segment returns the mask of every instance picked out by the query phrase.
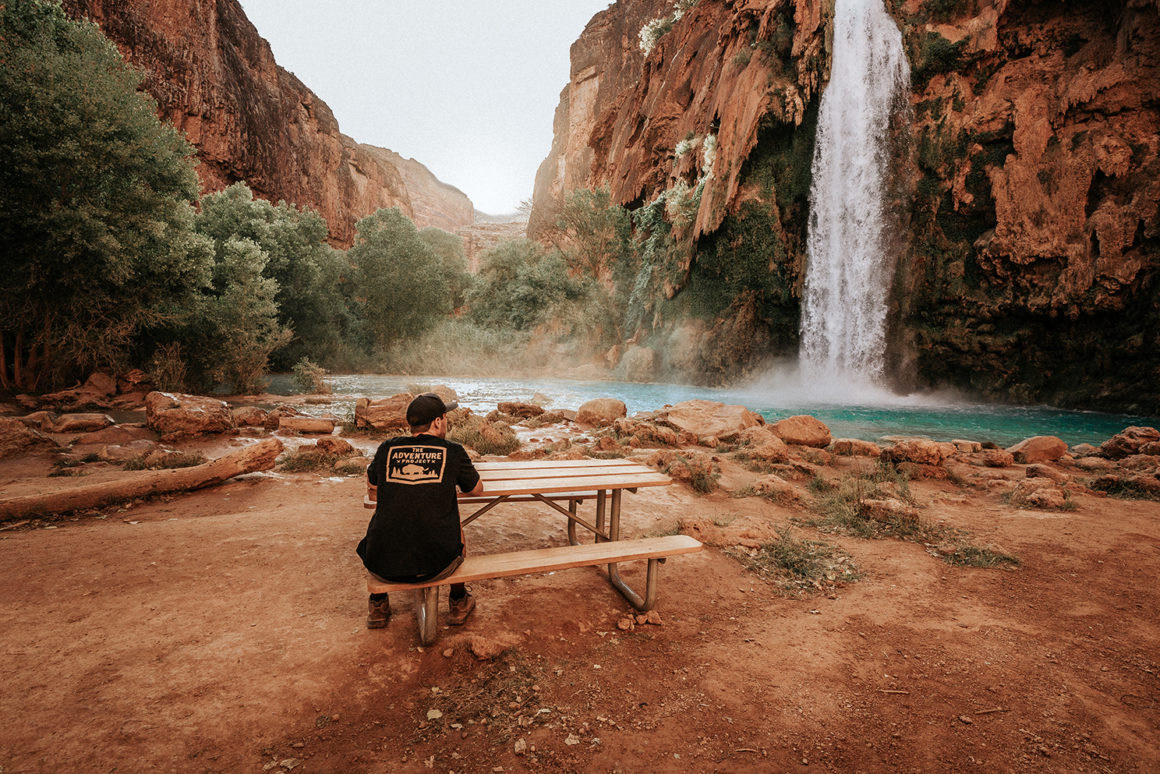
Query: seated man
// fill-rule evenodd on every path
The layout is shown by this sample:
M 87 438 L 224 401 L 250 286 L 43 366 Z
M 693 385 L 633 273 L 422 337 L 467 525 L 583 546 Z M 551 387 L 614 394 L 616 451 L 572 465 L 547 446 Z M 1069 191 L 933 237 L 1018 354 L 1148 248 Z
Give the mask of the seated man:
M 425 393 L 412 400 L 405 415 L 412 434 L 389 439 L 380 445 L 368 470 L 368 490 L 377 502 L 365 536 L 356 549 L 369 573 L 378 579 L 389 582 L 420 582 L 447 577 L 461 564 L 466 553 L 459 516 L 456 489 L 476 496 L 483 492 L 483 484 L 463 446 L 446 440 L 448 426 L 446 413 L 458 406 L 454 401 L 449 406 L 435 393 Z M 463 583 L 450 585 L 448 623 L 461 626 L 476 605 Z M 370 595 L 367 628 L 385 628 L 390 615 L 389 596 L 384 593 Z

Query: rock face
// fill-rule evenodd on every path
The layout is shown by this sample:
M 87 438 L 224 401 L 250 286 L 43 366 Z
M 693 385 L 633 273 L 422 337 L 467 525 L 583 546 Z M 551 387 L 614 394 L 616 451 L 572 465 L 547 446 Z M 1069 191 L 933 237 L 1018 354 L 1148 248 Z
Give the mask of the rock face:
M 391 151 L 358 143 L 341 133 L 330 108 L 292 74 L 277 65 L 268 44 L 251 24 L 237 0 L 64 0 L 63 7 L 70 16 L 93 19 L 133 65 L 145 71 L 144 87 L 158 102 L 160 117 L 184 132 L 197 149 L 203 193 L 217 191 L 243 179 L 257 195 L 275 202 L 283 200 L 315 209 L 328 220 L 332 244 L 345 248 L 353 244 L 355 221 L 383 207 L 397 207 L 420 227 L 435 226 L 451 231 L 472 223 L 475 209 L 465 194 L 435 178 L 424 166 Z
M 914 0 L 886 3 L 901 27 L 912 72 L 911 126 L 899 146 L 900 255 L 891 310 L 891 367 L 898 381 L 915 386 L 949 384 L 1007 400 L 1160 413 L 1160 308 L 1154 302 L 1160 266 L 1160 100 L 1160 6 L 1147 0 L 1122 0 L 1113 6 L 1073 3 L 954 3 Z M 668 15 L 670 2 L 621 0 L 594 17 L 572 49 L 572 73 L 557 110 L 552 150 L 538 172 L 529 235 L 546 233 L 564 196 L 574 188 L 607 188 L 615 201 L 635 211 L 662 200 L 667 208 L 682 185 L 700 193 L 682 200 L 693 212 L 686 226 L 666 212 L 666 219 L 691 242 L 661 269 L 659 332 L 674 339 L 680 326 L 664 318 L 664 299 L 700 288 L 730 294 L 722 308 L 684 325 L 713 345 L 669 366 L 715 381 L 767 356 L 796 354 L 804 264 L 809 185 L 818 100 L 829 71 L 833 5 L 809 0 L 750 0 L 734 3 L 699 3 L 677 20 L 646 57 L 636 35 L 646 21 Z M 704 172 L 707 137 L 716 141 L 711 175 Z M 724 346 L 741 340 L 758 342 L 750 348 Z M 727 282 L 749 270 L 748 282 Z

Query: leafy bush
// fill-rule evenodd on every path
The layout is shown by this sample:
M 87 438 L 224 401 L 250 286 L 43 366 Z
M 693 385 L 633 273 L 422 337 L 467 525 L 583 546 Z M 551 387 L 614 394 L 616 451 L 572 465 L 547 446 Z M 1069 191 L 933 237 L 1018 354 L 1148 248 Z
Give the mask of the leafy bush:
M 568 276 L 563 258 L 558 252 L 546 252 L 529 239 L 505 241 L 481 256 L 481 267 L 476 283 L 468 297 L 471 319 L 480 325 L 526 331 L 545 320 L 559 304 L 580 298 L 584 293 L 581 285 Z
M 331 392 L 330 386 L 325 382 L 324 378 L 326 371 L 308 358 L 303 358 L 295 364 L 292 372 L 294 380 L 302 391 L 309 393 L 327 394 Z

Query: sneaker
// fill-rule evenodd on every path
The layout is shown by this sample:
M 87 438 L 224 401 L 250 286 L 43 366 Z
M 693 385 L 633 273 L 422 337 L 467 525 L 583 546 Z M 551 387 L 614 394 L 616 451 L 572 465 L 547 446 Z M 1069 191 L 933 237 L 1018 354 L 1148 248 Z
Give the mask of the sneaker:
M 376 629 L 386 627 L 391 614 L 389 599 L 385 599 L 377 602 L 368 598 L 368 614 L 366 625 L 368 629 Z
M 468 594 L 460 599 L 455 599 L 449 598 L 449 606 L 448 623 L 452 625 L 462 625 L 475 608 L 475 598 Z

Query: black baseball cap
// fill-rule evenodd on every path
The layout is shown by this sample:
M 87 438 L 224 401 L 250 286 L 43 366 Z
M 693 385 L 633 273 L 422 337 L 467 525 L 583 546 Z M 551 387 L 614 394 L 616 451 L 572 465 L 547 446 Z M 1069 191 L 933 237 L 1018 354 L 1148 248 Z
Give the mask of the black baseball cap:
M 414 398 L 408 406 L 406 412 L 406 420 L 410 426 L 415 427 L 425 425 L 448 412 L 458 407 L 458 403 L 454 401 L 446 404 L 441 397 L 434 393 L 424 393 Z

